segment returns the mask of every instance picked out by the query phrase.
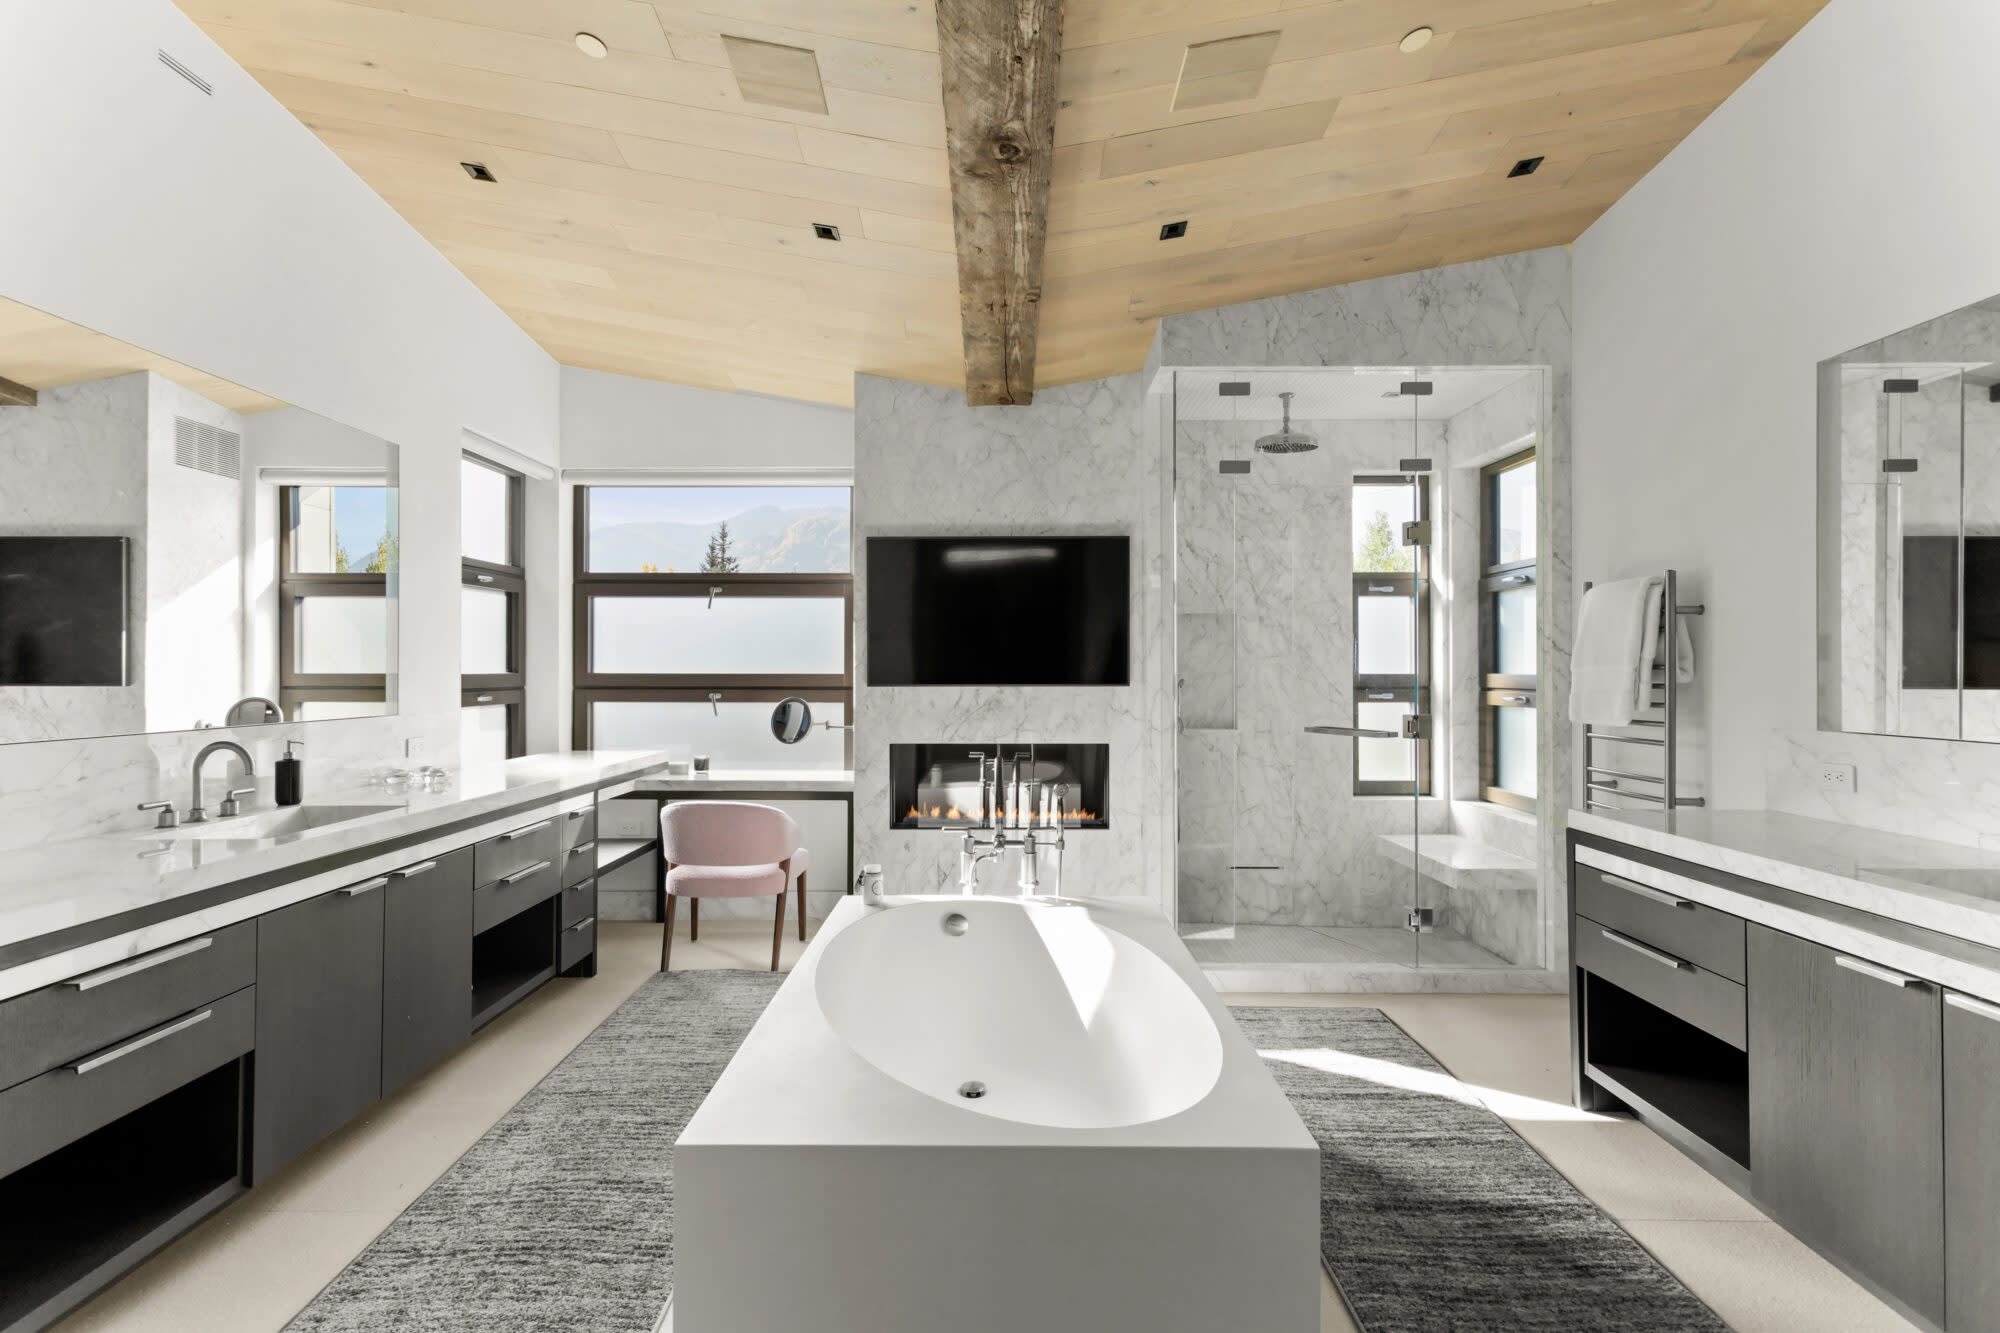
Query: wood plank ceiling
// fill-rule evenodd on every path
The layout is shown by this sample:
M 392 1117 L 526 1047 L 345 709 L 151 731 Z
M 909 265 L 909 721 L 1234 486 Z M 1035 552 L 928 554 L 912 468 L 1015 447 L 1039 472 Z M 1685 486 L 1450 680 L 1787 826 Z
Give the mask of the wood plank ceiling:
M 152 371 L 224 407 L 245 415 L 285 406 L 277 400 L 14 301 L 0 297 L 0 378 L 35 391 L 145 370 Z
M 930 0 L 178 0 L 211 36 L 561 362 L 659 379 L 846 404 L 854 370 L 956 386 L 965 378 L 934 8 Z M 1824 0 L 1070 0 L 1066 7 L 1036 383 L 1045 386 L 1138 369 L 1160 315 L 1571 241 L 1822 7 Z M 579 31 L 602 39 L 603 59 L 579 50 Z M 1414 52 L 1402 40 L 1420 24 L 1435 34 Z M 459 163 L 484 163 L 496 180 L 476 182 Z M 1516 161 L 1543 158 L 1533 175 L 1508 178 Z M 1186 220 L 1184 237 L 1160 240 L 1163 225 Z

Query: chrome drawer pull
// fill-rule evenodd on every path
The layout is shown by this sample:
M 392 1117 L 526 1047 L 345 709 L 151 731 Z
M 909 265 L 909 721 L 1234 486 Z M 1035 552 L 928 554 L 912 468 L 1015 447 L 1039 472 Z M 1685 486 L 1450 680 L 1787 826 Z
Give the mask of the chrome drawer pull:
M 112 1048 L 67 1066 L 79 1075 L 88 1073 L 122 1058 L 156 1042 L 190 1028 L 208 1019 L 214 1012 L 210 1009 L 190 1015 Z
M 1954 992 L 1948 992 L 1945 996 L 1945 1004 L 1990 1020 L 2000 1021 L 2000 1006 Z
M 591 916 L 567 928 L 568 932 L 577 932 L 594 925 L 595 921 L 595 917 Z
M 551 826 L 553 820 L 545 820 L 538 823 L 500 835 L 502 840 L 507 841 L 515 840 Z
M 580 819 L 590 812 L 584 808 L 567 812 L 566 818 L 572 820 Z
M 596 842 L 592 841 L 583 843 L 571 848 L 569 854 L 573 856 L 585 854 L 594 851 L 596 847 Z
M 79 991 L 87 991 L 116 980 L 140 973 L 167 962 L 194 954 L 209 947 L 214 937 L 199 937 L 69 979 L 62 983 Z
M 1693 971 L 1693 965 L 1670 954 L 1657 950 L 1609 929 L 1601 929 L 1602 936 L 1609 941 L 1631 950 L 1653 961 L 1677 970 Z
M 1675 908 L 1692 910 L 1696 905 L 1692 900 L 1685 899 L 1648 885 L 1605 872 L 1599 871 L 1600 876 L 1604 883 L 1657 903 Z
M 338 892 L 344 896 L 360 896 L 383 887 L 389 882 L 389 876 L 385 875 L 377 878 L 341 888 Z
M 394 876 L 407 879 L 427 872 L 436 868 L 438 862 L 433 860 L 420 863 L 392 872 Z
M 545 860 L 503 878 L 497 882 L 504 885 L 511 885 L 531 877 L 539 872 L 549 869 L 553 863 Z
M 1838 967 L 1902 988 L 1922 988 L 1929 984 L 1919 978 L 1905 974 L 1859 959 L 1844 955 L 1836 954 L 1834 960 Z

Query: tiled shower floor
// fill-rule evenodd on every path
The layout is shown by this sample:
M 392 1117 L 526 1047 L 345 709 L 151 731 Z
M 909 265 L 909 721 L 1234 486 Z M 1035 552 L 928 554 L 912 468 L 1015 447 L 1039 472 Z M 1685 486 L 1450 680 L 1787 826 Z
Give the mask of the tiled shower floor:
M 1199 964 L 1222 967 L 1331 964 L 1336 965 L 1441 967 L 1455 969 L 1507 969 L 1514 965 L 1456 934 L 1443 931 L 1416 936 L 1405 930 L 1386 928 L 1245 924 L 1231 927 L 1183 922 L 1180 935 Z

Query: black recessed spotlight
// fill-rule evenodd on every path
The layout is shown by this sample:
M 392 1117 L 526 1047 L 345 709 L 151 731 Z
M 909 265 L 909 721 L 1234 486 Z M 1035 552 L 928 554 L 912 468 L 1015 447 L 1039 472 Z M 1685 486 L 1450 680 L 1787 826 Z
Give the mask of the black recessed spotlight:
M 819 239 L 838 242 L 841 238 L 838 227 L 832 224 L 812 223 L 814 235 Z
M 1539 156 L 1518 160 L 1507 174 L 1509 179 L 1521 177 L 1533 174 L 1544 161 L 1544 157 Z
M 497 178 L 483 163 L 469 162 L 461 162 L 461 166 L 473 180 L 483 182 L 495 182 Z
M 1183 238 L 1187 234 L 1188 220 L 1179 220 L 1162 225 L 1159 235 L 1160 241 Z

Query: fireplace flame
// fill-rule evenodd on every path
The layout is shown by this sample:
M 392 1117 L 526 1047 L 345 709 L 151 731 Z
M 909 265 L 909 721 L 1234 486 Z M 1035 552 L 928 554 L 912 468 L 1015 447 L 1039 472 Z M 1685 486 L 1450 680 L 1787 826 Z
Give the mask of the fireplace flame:
M 1029 816 L 1021 812 L 1009 810 L 996 812 L 1004 826 L 1029 829 L 1062 827 L 1077 828 L 1100 824 L 1103 818 L 1097 813 L 1086 809 L 1063 810 L 1057 815 Z M 976 807 L 962 812 L 958 807 L 929 806 L 928 811 L 912 804 L 907 809 L 902 821 L 907 824 L 945 824 L 961 826 L 977 826 L 983 824 L 984 812 Z

